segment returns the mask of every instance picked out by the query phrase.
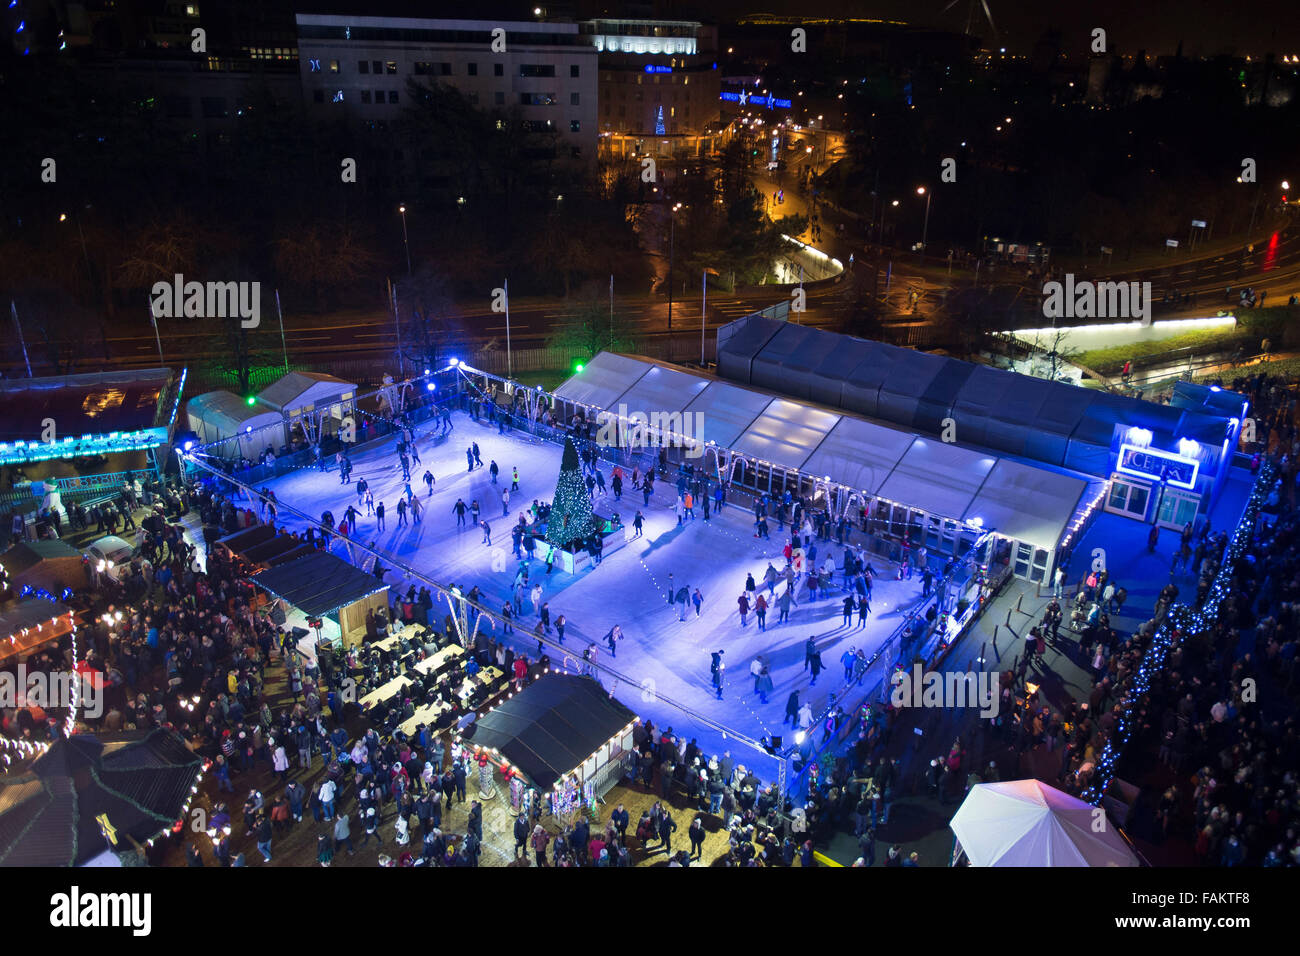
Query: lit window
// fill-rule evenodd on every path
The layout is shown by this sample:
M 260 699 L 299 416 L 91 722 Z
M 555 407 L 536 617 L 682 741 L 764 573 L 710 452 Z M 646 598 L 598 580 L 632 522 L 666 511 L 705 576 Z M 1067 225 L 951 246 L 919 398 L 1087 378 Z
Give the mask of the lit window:
M 337 73 L 340 71 L 339 62 L 338 60 L 331 60 L 329 67 L 329 72 L 333 73 Z

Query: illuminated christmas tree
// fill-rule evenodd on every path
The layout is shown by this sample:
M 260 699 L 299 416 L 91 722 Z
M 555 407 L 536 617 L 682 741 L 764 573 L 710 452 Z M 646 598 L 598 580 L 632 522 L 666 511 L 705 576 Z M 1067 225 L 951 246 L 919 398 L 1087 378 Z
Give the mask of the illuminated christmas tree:
M 596 526 L 589 494 L 581 474 L 579 455 L 571 439 L 566 439 L 566 444 L 546 532 L 546 540 L 555 547 L 565 550 L 572 550 L 571 545 L 588 537 Z

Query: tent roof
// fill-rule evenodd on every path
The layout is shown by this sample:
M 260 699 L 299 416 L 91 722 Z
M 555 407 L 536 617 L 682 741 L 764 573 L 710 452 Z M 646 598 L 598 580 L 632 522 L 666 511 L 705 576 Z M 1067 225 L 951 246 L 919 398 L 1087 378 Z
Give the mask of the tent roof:
M 805 463 L 804 469 L 816 475 L 828 475 L 847 485 L 873 494 L 877 493 L 915 439 L 913 434 L 892 429 L 860 419 L 844 416 Z
M 797 467 L 807 460 L 839 421 L 841 416 L 811 406 L 783 399 L 774 399 L 737 440 L 731 445 L 736 452 L 781 464 L 789 463 Z
M 317 617 L 353 603 L 386 587 L 378 579 L 328 552 L 319 551 L 299 559 L 269 568 L 253 576 L 253 582 L 311 617 Z
M 684 410 L 691 415 L 698 413 L 703 416 L 704 430 L 704 440 L 725 448 L 733 447 L 737 440 L 773 400 L 770 396 L 723 382 L 709 381 L 707 387 L 698 394 Z
M 218 438 L 234 438 L 250 426 L 255 432 L 261 428 L 281 422 L 283 418 L 280 412 L 260 402 L 250 406 L 245 400 L 226 390 L 218 390 L 200 395 L 190 399 L 187 406 L 187 416 L 193 429 L 200 432 L 197 422 L 205 425 L 207 430 L 206 442 Z
M 805 326 L 795 325 L 753 314 L 719 329 L 719 375 L 734 382 L 767 387 L 800 399 L 811 399 L 925 434 L 939 434 L 947 417 L 960 422 L 962 441 L 1053 465 L 1079 468 L 1096 477 L 1106 477 L 1117 427 L 1139 426 L 1155 432 L 1157 447 L 1172 447 L 1177 438 L 1192 438 L 1214 448 L 1228 435 L 1227 418 L 1242 416 L 1240 396 L 1231 399 L 1185 390 L 1185 398 L 1169 406 L 1033 377 Z
M 472 723 L 462 734 L 463 738 L 477 746 L 497 751 L 526 774 L 541 791 L 549 790 L 566 775 L 581 767 L 600 747 L 637 719 L 637 715 L 614 698 L 591 677 L 551 674 L 543 677 Z
M 642 376 L 638 379 L 617 398 L 617 405 L 626 406 L 627 413 L 640 412 L 647 415 L 656 411 L 675 411 L 681 408 L 708 386 L 708 382 L 681 370 L 659 365 L 650 365 Z M 617 413 L 618 408 L 610 406 Z
M 649 363 L 635 358 L 608 352 L 601 352 L 584 365 L 583 370 L 569 379 L 554 391 L 554 395 L 559 398 L 602 409 L 616 410 L 618 400 L 647 370 Z
M 996 462 L 995 458 L 981 452 L 962 448 L 930 438 L 917 437 L 879 490 L 880 496 L 936 514 L 956 518 L 963 515 Z
M 20 776 L 0 779 L 0 866 L 77 866 L 101 853 L 106 843 L 97 818 L 104 814 L 119 834 L 118 843 L 129 849 L 128 835 L 142 843 L 176 821 L 201 769 L 201 761 L 177 734 L 169 730 L 155 729 L 100 736 L 81 734 L 58 740 Z
M 1054 548 L 1091 483 L 1082 478 L 1054 472 L 1006 459 L 998 459 L 961 519 L 968 521 L 978 517 L 984 529 L 995 529 L 1000 534 L 1050 550 Z
M 1215 415 L 1226 415 L 1240 418 L 1244 416 L 1248 402 L 1242 395 L 1224 388 L 1204 385 L 1183 381 L 1175 382 L 1171 403 L 1174 407 L 1187 410 L 1200 411 Z
M 595 369 L 597 375 L 581 387 L 589 392 L 597 377 L 600 391 L 622 403 L 629 394 L 637 399 L 635 410 L 645 410 L 640 398 L 658 403 L 657 411 L 703 414 L 704 440 L 777 466 L 831 479 L 847 486 L 956 520 L 981 517 L 985 527 L 1049 550 L 1054 547 L 1089 485 L 1090 477 L 1049 465 L 1006 458 L 992 452 L 920 436 L 917 432 L 773 395 L 639 358 L 601 354 L 555 393 L 563 397 L 581 393 L 576 384 Z M 1047 400 L 1044 390 L 1057 385 L 972 366 L 969 374 L 938 389 L 943 395 L 954 394 L 984 372 L 992 373 L 997 387 L 989 394 L 1006 398 L 1008 391 L 1020 391 L 1028 407 Z M 1025 428 L 1026 438 L 1004 433 L 1000 441 L 1017 448 L 1036 438 L 1032 429 Z M 877 344 L 849 340 L 846 348 L 871 357 L 878 351 Z M 913 368 L 944 369 L 949 360 L 925 355 Z M 989 417 L 988 428 L 1021 428 L 1025 423 Z M 934 388 L 917 388 L 921 409 Z M 974 443 L 970 427 L 961 430 L 963 441 Z M 1015 416 L 999 408 L 991 410 L 998 416 Z
M 717 359 L 719 374 L 734 381 L 751 382 L 753 360 L 788 323 L 759 316 L 752 316 L 746 320 L 726 326 L 730 335 L 724 336 L 720 333 Z
M 753 361 L 752 383 L 759 386 L 778 389 L 801 399 L 812 399 L 815 370 L 835 349 L 835 340 L 813 335 L 816 330 L 806 326 L 780 322 L 781 327 Z
M 258 393 L 258 400 L 271 408 L 284 412 L 295 411 L 307 405 L 327 404 L 339 401 L 355 393 L 357 385 L 332 375 L 315 372 L 290 372 Z
M 1115 828 L 1094 829 L 1094 807 L 1034 779 L 974 785 L 949 824 L 973 866 L 1137 866 L 1140 862 Z

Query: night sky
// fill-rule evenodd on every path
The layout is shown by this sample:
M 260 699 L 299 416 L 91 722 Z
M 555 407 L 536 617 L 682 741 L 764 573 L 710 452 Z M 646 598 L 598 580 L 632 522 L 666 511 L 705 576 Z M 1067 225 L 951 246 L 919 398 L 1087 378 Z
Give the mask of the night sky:
M 1093 27 L 1106 28 L 1111 49 L 1125 54 L 1143 48 L 1152 54 L 1173 53 L 1181 39 L 1186 55 L 1241 54 L 1300 54 L 1300 6 L 1293 0 L 1034 0 L 987 0 L 1003 45 L 1026 54 L 1046 28 L 1060 30 L 1065 52 L 1084 52 Z M 695 8 L 708 10 L 707 17 L 723 19 L 760 11 L 783 15 L 819 15 L 886 18 L 960 31 L 965 28 L 970 0 L 959 0 L 950 11 L 942 12 L 949 0 L 841 0 L 712 0 Z M 981 12 L 976 33 L 990 38 Z

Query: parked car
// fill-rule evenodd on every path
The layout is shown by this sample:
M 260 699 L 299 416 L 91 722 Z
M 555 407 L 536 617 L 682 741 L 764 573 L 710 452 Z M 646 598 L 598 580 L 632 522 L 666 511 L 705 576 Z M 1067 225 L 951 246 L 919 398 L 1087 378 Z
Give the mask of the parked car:
M 87 548 L 86 555 L 100 572 L 109 574 L 115 579 L 119 579 L 125 566 L 129 565 L 136 554 L 136 549 L 123 538 L 113 535 L 109 535 L 97 539 Z

